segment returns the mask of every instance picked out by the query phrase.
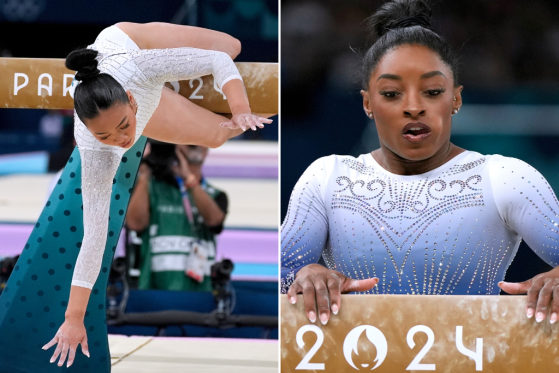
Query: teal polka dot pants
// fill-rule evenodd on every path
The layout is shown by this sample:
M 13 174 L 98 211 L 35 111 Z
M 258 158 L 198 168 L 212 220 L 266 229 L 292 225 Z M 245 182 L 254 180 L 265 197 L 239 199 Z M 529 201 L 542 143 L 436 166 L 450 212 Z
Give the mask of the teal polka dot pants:
M 0 373 L 47 373 L 64 371 L 86 373 L 100 373 L 111 372 L 108 345 L 105 308 L 107 282 L 113 257 L 146 141 L 142 136 L 139 141 L 125 153 L 114 180 L 111 199 L 108 235 L 100 273 L 91 294 L 84 320 L 91 357 L 87 359 L 79 346 L 73 365 L 69 368 L 62 368 L 49 362 L 55 347 L 45 351 L 41 348 L 52 339 L 64 320 L 69 297 L 73 270 L 81 245 L 83 234 L 83 219 L 81 185 L 81 162 L 78 149 L 75 149 L 39 218 L 0 297 Z

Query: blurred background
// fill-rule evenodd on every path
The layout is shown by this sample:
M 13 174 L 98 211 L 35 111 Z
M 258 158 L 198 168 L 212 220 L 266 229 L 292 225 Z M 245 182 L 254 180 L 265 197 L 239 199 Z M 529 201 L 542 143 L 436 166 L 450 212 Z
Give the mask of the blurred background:
M 539 170 L 547 179 L 555 191 L 559 193 L 559 174 L 557 170 L 559 134 L 559 22 L 556 16 L 559 12 L 559 2 L 548 0 L 498 0 L 490 1 L 472 0 L 456 2 L 430 1 L 433 12 L 432 29 L 447 40 L 460 57 L 461 63 L 459 82 L 463 85 L 463 107 L 458 115 L 453 116 L 452 142 L 461 147 L 484 154 L 498 154 L 521 159 Z M 316 159 L 330 154 L 357 155 L 369 152 L 379 147 L 374 121 L 367 118 L 363 111 L 357 72 L 361 59 L 366 50 L 363 20 L 375 12 L 384 1 L 376 0 L 315 1 L 311 0 L 283 0 L 282 5 L 281 36 L 281 108 L 282 113 L 281 150 L 281 220 L 285 215 L 292 189 L 301 174 Z M 550 268 L 523 243 L 507 274 L 506 281 L 523 281 Z
M 212 286 L 202 291 L 173 291 L 161 288 L 138 290 L 139 266 L 137 257 L 142 241 L 142 234 L 126 228 L 122 231 L 111 275 L 107 303 L 108 319 L 114 319 L 119 312 L 136 313 L 175 310 L 211 313 L 220 307 L 222 315 L 277 316 L 278 242 L 278 119 L 273 116 L 274 124 L 256 132 L 248 131 L 218 149 L 210 149 L 201 171 L 207 182 L 227 195 L 228 205 L 223 231 L 216 237 L 216 252 L 212 262 L 220 263 L 224 259 L 232 260 L 234 267 L 223 268 L 212 277 Z M 168 0 L 164 1 L 134 0 L 111 1 L 11 0 L 0 3 L 0 57 L 35 58 L 64 58 L 74 49 L 92 44 L 101 30 L 118 22 L 164 22 L 202 27 L 227 32 L 242 42 L 242 51 L 236 62 L 278 62 L 278 2 L 266 0 Z M 64 167 L 75 145 L 73 134 L 73 110 L 1 109 L 0 114 L 0 259 L 2 266 L 0 273 L 0 292 L 40 213 L 57 178 L 54 174 Z M 186 325 L 150 326 L 108 326 L 111 334 L 208 337 L 263 338 L 277 339 L 277 327 L 209 327 Z

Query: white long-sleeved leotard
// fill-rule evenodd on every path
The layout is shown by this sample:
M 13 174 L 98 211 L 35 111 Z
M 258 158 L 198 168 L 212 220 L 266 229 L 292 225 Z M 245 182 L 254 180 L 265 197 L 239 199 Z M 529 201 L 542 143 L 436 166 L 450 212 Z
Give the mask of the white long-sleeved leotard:
M 466 151 L 439 167 L 422 175 L 404 176 L 390 173 L 380 166 L 370 154 L 355 157 L 334 155 L 316 160 L 303 174 L 294 188 L 281 234 L 282 292 L 286 292 L 293 281 L 296 271 L 305 265 L 317 262 L 322 254 L 328 267 L 355 279 L 379 278 L 379 284 L 369 292 L 376 293 L 441 294 L 499 294 L 499 285 L 523 238 L 534 252 L 551 265 L 556 266 L 559 261 L 559 203 L 550 186 L 538 171 L 518 159 Z
M 137 124 L 134 143 L 139 139 L 145 127 L 158 105 L 165 82 L 189 79 L 212 74 L 219 88 L 232 79 L 242 79 L 232 60 L 226 53 L 192 48 L 154 49 L 142 50 L 121 30 L 114 25 L 101 32 L 94 43 L 87 48 L 98 50 L 98 68 L 100 72 L 109 74 L 119 82 L 125 90 L 130 90 L 136 101 L 138 108 L 136 115 Z M 79 149 L 82 165 L 82 183 L 84 236 L 73 274 L 72 285 L 92 288 L 98 276 L 107 239 L 109 207 L 113 180 L 122 158 L 127 149 L 103 144 L 95 138 L 75 113 L 75 138 Z

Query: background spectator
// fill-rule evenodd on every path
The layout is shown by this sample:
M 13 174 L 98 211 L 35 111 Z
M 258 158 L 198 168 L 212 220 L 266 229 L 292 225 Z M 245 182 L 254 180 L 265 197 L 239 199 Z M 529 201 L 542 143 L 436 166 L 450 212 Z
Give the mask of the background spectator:
M 210 266 L 215 262 L 216 250 L 215 235 L 222 232 L 228 203 L 226 194 L 210 185 L 200 172 L 209 148 L 192 145 L 176 145 L 152 142 L 151 151 L 140 168 L 136 186 L 133 192 L 126 217 L 126 223 L 129 228 L 141 233 L 140 272 L 139 289 L 191 290 L 211 291 Z

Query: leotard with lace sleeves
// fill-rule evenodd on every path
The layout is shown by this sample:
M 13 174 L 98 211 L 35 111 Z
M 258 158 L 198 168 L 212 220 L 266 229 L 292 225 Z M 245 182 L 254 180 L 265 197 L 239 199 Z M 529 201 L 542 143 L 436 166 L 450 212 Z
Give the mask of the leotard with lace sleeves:
M 134 143 L 138 140 L 158 105 L 165 82 L 189 79 L 212 74 L 219 88 L 232 79 L 242 79 L 230 56 L 222 52 L 192 48 L 154 49 L 142 50 L 121 30 L 114 25 L 101 32 L 94 43 L 88 47 L 98 51 L 98 68 L 100 72 L 110 74 L 123 86 L 124 90 L 130 90 L 138 105 L 136 116 L 137 124 Z M 92 288 L 98 276 L 106 243 L 111 195 L 113 180 L 126 149 L 116 146 L 105 145 L 98 141 L 75 113 L 75 138 L 79 149 L 82 165 L 82 181 L 84 236 L 73 274 L 72 285 Z

